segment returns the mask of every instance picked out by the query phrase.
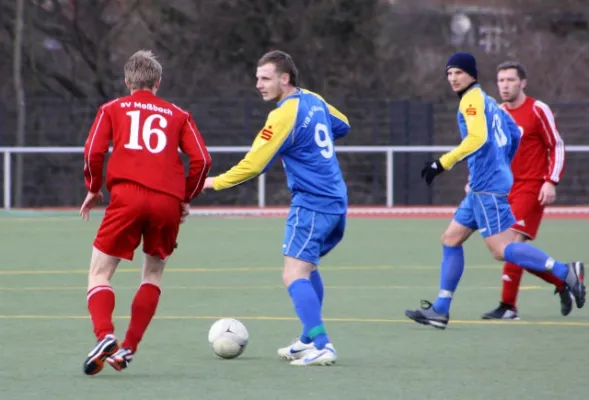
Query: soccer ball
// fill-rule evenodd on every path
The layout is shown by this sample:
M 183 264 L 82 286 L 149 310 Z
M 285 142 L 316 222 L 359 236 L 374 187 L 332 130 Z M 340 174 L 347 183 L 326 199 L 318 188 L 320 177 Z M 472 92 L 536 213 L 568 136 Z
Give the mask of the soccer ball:
M 248 344 L 249 336 L 247 329 L 240 321 L 230 318 L 224 318 L 216 321 L 209 330 L 208 339 L 215 354 L 222 358 L 227 359 L 235 358 L 242 354 Z

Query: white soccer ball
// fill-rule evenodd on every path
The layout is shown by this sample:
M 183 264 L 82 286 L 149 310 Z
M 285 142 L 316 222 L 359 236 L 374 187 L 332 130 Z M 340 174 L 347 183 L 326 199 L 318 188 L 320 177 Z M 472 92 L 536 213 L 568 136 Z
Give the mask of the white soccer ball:
M 240 321 L 230 318 L 224 318 L 216 321 L 209 330 L 208 339 L 214 352 L 220 357 L 227 359 L 231 359 L 237 357 L 242 354 L 248 344 L 249 336 L 247 329 Z

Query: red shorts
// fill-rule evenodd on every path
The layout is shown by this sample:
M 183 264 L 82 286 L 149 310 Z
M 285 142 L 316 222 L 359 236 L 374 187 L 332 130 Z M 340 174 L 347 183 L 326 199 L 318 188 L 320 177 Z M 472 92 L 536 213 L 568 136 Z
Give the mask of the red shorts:
M 516 219 L 516 223 L 512 227 L 513 230 L 523 234 L 529 239 L 535 239 L 543 216 L 544 208 L 540 203 L 538 199 L 541 187 L 545 183 L 542 181 L 518 181 L 514 183 L 508 198 L 513 213 Z
M 173 196 L 151 190 L 139 185 L 131 183 L 120 183 L 113 186 L 111 190 L 111 200 L 106 209 L 105 214 L 94 241 L 94 246 L 107 255 L 131 261 L 135 250 L 143 240 L 143 253 L 164 259 L 174 251 L 178 234 L 182 209 L 180 200 Z

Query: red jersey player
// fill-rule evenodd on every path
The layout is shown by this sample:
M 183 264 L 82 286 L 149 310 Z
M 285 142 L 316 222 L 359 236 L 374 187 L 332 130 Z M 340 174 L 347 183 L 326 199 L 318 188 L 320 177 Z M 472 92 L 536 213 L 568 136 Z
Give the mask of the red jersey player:
M 528 96 L 523 92 L 527 82 L 526 71 L 522 65 L 516 62 L 506 62 L 499 65 L 497 69 L 498 90 L 503 101 L 502 107 L 512 116 L 520 128 L 522 137 L 519 148 L 511 164 L 514 179 L 514 183 L 508 198 L 517 222 L 512 228 L 515 233 L 515 241 L 534 240 L 539 229 L 545 206 L 554 202 L 556 195 L 556 188 L 563 174 L 565 162 L 564 145 L 557 128 L 554 116 L 549 106 L 542 102 Z M 515 320 L 519 319 L 516 306 L 516 301 L 523 269 L 513 264 L 505 263 L 503 273 L 503 282 L 502 297 L 499 307 L 483 315 L 483 319 L 500 319 Z M 528 271 L 555 285 L 556 291 L 560 296 L 562 315 L 568 315 L 572 309 L 573 301 L 570 293 L 563 282 L 550 273 Z
M 187 214 L 189 201 L 200 193 L 211 165 L 210 156 L 190 113 L 156 96 L 161 81 L 162 67 L 150 51 L 139 51 L 130 57 L 124 66 L 125 82 L 131 94 L 101 105 L 86 140 L 84 175 L 88 193 L 80 211 L 84 220 L 88 220 L 90 210 L 101 197 L 103 163 L 111 141 L 114 147 L 107 167 L 106 186 L 111 194 L 111 201 L 95 238 L 89 273 L 87 303 L 97 341 L 84 363 L 84 372 L 91 376 L 101 371 L 105 361 L 119 371 L 128 366 L 156 310 L 160 294 L 160 283 L 165 264 L 175 247 L 180 224 Z M 132 302 L 130 324 L 120 347 L 115 337 L 112 316 L 115 304 L 115 296 L 110 280 L 121 259 L 131 260 L 142 239 L 145 256 L 142 282 Z M 178 148 L 189 156 L 189 171 L 186 177 Z

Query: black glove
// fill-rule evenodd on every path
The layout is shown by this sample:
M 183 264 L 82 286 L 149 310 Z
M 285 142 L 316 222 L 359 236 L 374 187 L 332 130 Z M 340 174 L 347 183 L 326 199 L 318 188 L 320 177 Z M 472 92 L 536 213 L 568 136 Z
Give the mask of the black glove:
M 426 162 L 425 166 L 421 172 L 421 176 L 426 182 L 429 186 L 431 184 L 436 176 L 444 172 L 444 169 L 441 164 L 439 160 L 432 161 Z

